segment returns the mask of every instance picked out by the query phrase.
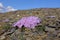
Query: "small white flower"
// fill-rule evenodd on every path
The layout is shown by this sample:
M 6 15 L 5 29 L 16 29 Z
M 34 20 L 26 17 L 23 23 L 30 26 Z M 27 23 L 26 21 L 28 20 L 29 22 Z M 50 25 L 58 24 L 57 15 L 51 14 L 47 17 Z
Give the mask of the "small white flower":
M 16 15 L 19 17 L 21 15 Z

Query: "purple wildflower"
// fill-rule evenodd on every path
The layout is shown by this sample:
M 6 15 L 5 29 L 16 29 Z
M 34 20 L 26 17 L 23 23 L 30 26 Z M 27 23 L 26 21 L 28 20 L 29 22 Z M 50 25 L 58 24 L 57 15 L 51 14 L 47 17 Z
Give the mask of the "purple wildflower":
M 37 17 L 33 16 L 28 16 L 30 17 L 24 17 L 20 20 L 13 24 L 15 25 L 13 25 L 14 27 L 17 26 L 20 28 L 24 25 L 24 27 L 31 28 L 35 28 L 36 25 L 41 22 L 41 19 Z
M 46 16 L 50 18 L 55 18 L 55 16 Z
M 3 22 L 8 22 L 9 20 L 10 19 L 7 19 L 3 20 Z

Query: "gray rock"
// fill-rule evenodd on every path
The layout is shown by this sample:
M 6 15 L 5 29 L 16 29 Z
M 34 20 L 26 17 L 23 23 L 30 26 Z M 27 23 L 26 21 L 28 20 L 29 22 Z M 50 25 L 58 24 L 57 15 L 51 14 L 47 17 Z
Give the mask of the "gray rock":
M 45 31 L 52 32 L 56 31 L 55 30 L 55 28 L 51 28 L 46 26 L 45 29 Z
M 5 38 L 6 37 L 2 35 L 1 37 L 0 35 L 0 40 L 4 40 Z

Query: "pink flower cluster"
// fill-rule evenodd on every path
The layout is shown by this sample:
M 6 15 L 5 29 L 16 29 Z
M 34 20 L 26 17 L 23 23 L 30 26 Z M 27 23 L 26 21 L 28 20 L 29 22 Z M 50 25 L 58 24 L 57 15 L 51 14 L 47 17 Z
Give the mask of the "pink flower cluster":
M 11 20 L 8 19 L 4 19 L 6 20 L 2 20 L 2 22 L 9 22 Z
M 36 25 L 41 22 L 41 19 L 35 16 L 30 16 L 28 17 L 24 17 L 19 20 L 20 21 L 15 22 L 13 26 L 16 27 L 17 25 L 20 29 L 24 24 L 24 27 L 31 28 L 35 28 Z

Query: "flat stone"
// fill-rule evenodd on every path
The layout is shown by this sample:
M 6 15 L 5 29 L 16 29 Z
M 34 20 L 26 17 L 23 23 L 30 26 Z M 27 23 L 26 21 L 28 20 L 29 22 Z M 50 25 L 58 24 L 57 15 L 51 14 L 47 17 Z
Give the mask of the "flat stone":
M 56 31 L 55 30 L 54 28 L 46 27 L 45 26 L 45 31 L 52 32 Z

